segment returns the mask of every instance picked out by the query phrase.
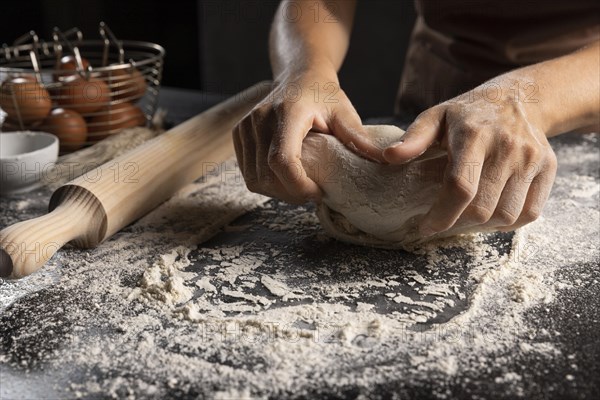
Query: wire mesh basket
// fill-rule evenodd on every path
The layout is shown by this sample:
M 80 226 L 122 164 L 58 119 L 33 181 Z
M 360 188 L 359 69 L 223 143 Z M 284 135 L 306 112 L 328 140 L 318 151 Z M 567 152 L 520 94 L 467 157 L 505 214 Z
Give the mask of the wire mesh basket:
M 51 42 L 42 40 L 32 31 L 16 40 L 12 47 L 4 44 L 0 52 L 0 131 L 33 130 L 51 132 L 59 137 L 62 152 L 68 152 L 99 141 L 124 129 L 149 124 L 155 114 L 162 73 L 165 51 L 160 45 L 139 41 L 118 40 L 105 23 L 100 23 L 99 31 L 101 40 L 86 40 L 76 27 L 63 33 L 58 28 L 54 29 Z

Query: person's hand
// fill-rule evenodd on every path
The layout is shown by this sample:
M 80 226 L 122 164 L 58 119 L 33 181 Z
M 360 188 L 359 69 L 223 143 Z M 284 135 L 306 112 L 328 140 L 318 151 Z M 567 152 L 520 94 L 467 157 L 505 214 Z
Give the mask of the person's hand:
M 483 230 L 491 229 L 504 231 L 513 230 L 538 218 L 548 197 L 555 178 L 557 163 L 555 155 L 547 140 L 535 100 L 529 96 L 535 88 L 528 87 L 523 92 L 515 90 L 514 81 L 503 84 L 492 81 L 456 98 L 436 106 L 421 113 L 408 129 L 403 142 L 386 148 L 383 155 L 390 164 L 402 164 L 418 156 L 437 140 L 448 153 L 448 162 L 444 173 L 442 188 L 433 206 L 420 222 L 419 230 L 423 237 L 446 231 L 454 227 L 470 227 Z
M 331 73 L 312 70 L 286 74 L 276 82 L 272 93 L 253 109 L 234 129 L 233 133 L 235 149 L 239 165 L 249 190 L 297 204 L 309 201 L 320 201 L 321 193 L 317 184 L 308 177 L 300 159 L 303 139 L 311 130 L 334 135 L 348 146 L 365 157 L 383 161 L 381 149 L 372 144 L 367 138 L 363 129 L 361 119 L 345 94 L 340 88 L 335 70 L 331 68 Z

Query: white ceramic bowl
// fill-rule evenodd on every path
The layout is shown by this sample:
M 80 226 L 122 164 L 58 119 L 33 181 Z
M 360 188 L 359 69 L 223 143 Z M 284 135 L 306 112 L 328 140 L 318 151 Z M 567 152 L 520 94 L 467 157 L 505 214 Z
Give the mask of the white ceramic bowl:
M 58 157 L 59 141 L 57 137 L 48 133 L 23 131 L 25 132 L 16 132 L 0 133 L 0 195 L 4 196 L 27 191 L 37 187 L 44 174 L 49 174 Z

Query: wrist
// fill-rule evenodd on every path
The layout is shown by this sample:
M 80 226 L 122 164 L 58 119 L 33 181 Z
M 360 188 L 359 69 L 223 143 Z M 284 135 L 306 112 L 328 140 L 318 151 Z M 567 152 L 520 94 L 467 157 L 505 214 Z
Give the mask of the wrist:
M 336 69 L 331 61 L 324 57 L 305 57 L 302 61 L 291 64 L 274 76 L 275 81 L 280 82 L 301 81 L 305 79 L 305 77 L 311 77 L 311 79 L 325 80 L 331 82 L 339 83 Z
M 594 44 L 568 55 L 512 71 L 504 76 L 524 82 L 529 82 L 534 92 L 533 101 L 528 101 L 523 104 L 536 123 L 547 137 L 553 136 L 585 127 L 600 125 L 600 95 L 600 80 L 598 74 L 598 59 L 597 55 L 600 48 L 600 41 Z
M 518 113 L 522 115 L 532 127 L 546 136 L 550 136 L 555 129 L 556 123 L 557 113 L 548 113 L 548 106 L 553 100 L 547 96 L 550 92 L 538 83 L 541 81 L 533 74 L 528 74 L 518 70 L 497 77 L 486 83 L 486 87 L 492 87 L 500 93 L 504 101 L 513 104 Z M 492 89 L 483 89 L 490 91 Z

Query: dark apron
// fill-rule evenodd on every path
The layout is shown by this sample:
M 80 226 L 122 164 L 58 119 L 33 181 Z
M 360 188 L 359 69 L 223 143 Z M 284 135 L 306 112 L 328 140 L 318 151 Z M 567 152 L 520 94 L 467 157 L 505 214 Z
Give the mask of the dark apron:
M 492 78 L 513 69 L 565 55 L 600 39 L 600 7 L 597 1 L 578 0 L 564 1 L 532 1 L 448 0 L 444 1 L 426 0 L 416 0 L 418 17 L 412 34 L 396 102 L 396 114 L 402 117 L 414 116 L 426 109 L 471 89 Z

